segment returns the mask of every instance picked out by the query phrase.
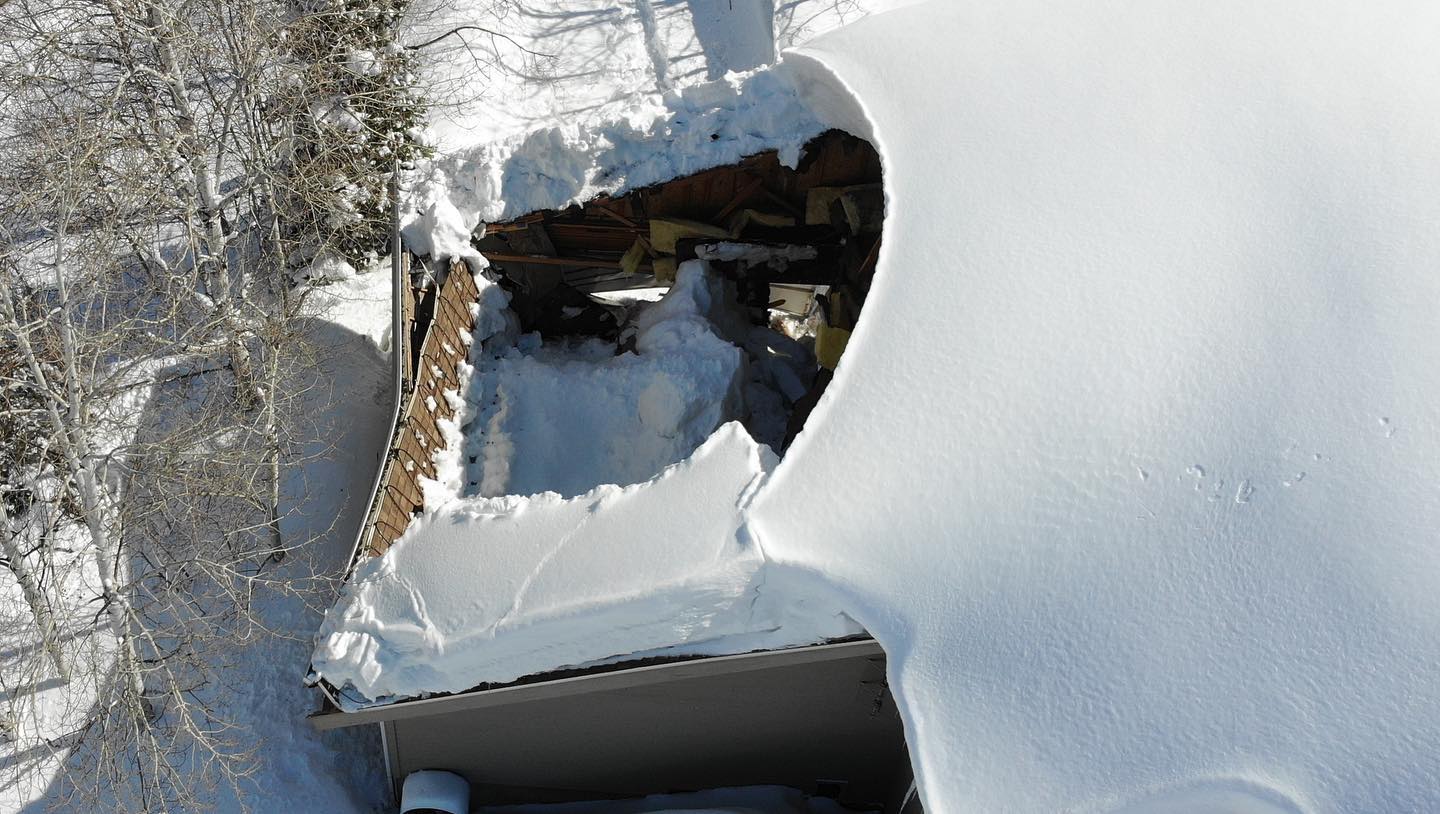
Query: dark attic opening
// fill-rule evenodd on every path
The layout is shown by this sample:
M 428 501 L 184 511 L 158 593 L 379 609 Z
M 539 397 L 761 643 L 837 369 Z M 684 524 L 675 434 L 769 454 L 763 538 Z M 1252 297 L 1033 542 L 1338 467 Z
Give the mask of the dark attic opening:
M 871 144 L 852 135 L 832 129 L 806 144 L 796 168 L 784 167 L 774 150 L 614 197 L 603 196 L 562 210 L 537 211 L 507 222 L 489 224 L 474 245 L 492 264 L 488 274 L 508 292 L 520 332 L 542 336 L 545 345 L 601 341 L 617 355 L 633 352 L 654 302 L 693 273 L 687 261 L 704 260 L 705 273 L 723 281 L 723 332 L 748 356 L 738 416 L 754 438 L 781 454 L 793 442 L 832 377 L 859 318 L 875 270 L 884 212 L 880 159 Z

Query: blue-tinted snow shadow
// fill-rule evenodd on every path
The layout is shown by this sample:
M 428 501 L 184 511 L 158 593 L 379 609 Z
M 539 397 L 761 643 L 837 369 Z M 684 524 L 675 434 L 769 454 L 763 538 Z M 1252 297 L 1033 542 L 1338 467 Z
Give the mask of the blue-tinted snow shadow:
M 234 649 L 232 661 L 206 690 L 227 694 L 217 704 L 230 720 L 244 729 L 239 746 L 254 750 L 258 770 L 241 782 L 237 795 L 221 788 L 205 801 L 208 810 L 237 813 L 244 806 L 259 810 L 333 810 L 337 804 L 356 810 L 378 810 L 387 797 L 378 736 L 369 726 L 318 733 L 304 719 L 318 704 L 318 696 L 303 685 L 313 640 L 325 607 L 333 600 L 333 582 L 346 568 L 382 447 L 388 412 L 388 363 L 368 339 L 337 324 L 316 319 L 305 325 L 314 351 L 314 367 L 290 384 L 303 394 L 300 412 L 311 419 L 302 467 L 286 479 L 288 511 L 281 526 L 289 539 L 312 534 L 319 536 L 308 557 L 291 557 L 267 574 L 306 587 L 294 594 L 279 594 L 254 603 L 261 622 L 275 633 Z M 105 754 L 92 732 L 68 734 L 0 757 L 0 775 L 10 784 L 24 782 L 56 754 L 72 749 L 45 789 L 20 810 L 20 814 L 73 810 L 78 799 L 73 779 L 94 772 L 97 760 L 134 760 Z M 189 389 L 182 404 L 174 388 L 162 388 L 146 403 L 139 422 L 141 433 L 156 432 L 229 387 L 224 374 L 179 377 Z M 128 789 L 100 789 L 99 810 L 115 810 Z M 192 361 L 158 373 L 161 380 L 209 366 Z M 98 722 L 110 714 L 96 705 L 85 719 Z
M 721 78 L 729 71 L 748 71 L 773 62 L 776 54 L 774 25 L 775 9 L 773 0 L 688 0 L 687 4 L 699 45 L 703 53 L 707 78 L 713 80 Z

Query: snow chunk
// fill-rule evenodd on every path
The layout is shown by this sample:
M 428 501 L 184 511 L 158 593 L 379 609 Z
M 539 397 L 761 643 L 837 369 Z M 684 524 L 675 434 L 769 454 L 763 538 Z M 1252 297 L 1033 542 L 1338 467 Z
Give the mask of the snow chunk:
M 797 245 L 770 246 L 723 241 L 712 244 L 702 244 L 696 247 L 695 252 L 699 259 L 714 261 L 738 261 L 746 265 L 764 264 L 782 273 L 792 261 L 814 259 L 819 254 L 815 246 Z
M 766 560 L 759 544 L 745 528 L 745 509 L 777 460 L 733 422 L 720 429 L 692 457 L 645 483 L 628 487 L 606 485 L 569 500 L 552 493 L 531 497 L 471 498 L 454 501 L 418 519 L 385 556 L 363 563 L 324 622 L 313 668 L 331 682 L 371 700 L 463 690 L 482 682 L 503 682 L 563 665 L 580 665 L 628 653 L 686 643 L 694 650 L 722 637 L 753 634 L 744 644 L 797 644 L 857 632 L 852 622 L 818 596 L 814 603 L 774 602 L 765 594 Z

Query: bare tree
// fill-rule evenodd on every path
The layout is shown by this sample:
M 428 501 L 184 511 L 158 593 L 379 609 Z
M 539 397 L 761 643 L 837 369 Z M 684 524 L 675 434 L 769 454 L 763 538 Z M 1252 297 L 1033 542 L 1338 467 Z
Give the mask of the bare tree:
M 296 266 L 329 251 L 356 258 L 375 240 L 369 225 L 387 205 L 382 172 L 417 149 L 405 134 L 419 121 L 405 82 L 403 49 L 384 48 L 400 6 L 356 1 L 303 9 L 265 0 L 12 0 L 0 6 L 0 373 L 0 424 L 16 433 L 1 445 L 0 550 L 29 607 L 45 670 L 87 689 L 75 695 L 92 704 L 50 748 L 77 751 L 56 794 L 69 810 L 159 811 L 204 809 L 209 785 L 240 785 L 253 766 L 250 749 L 217 704 L 227 661 L 239 645 L 268 634 L 252 608 L 257 594 L 292 588 L 274 575 L 274 561 L 304 549 L 308 539 L 283 536 L 284 477 L 310 438 L 298 408 L 310 367 L 305 335 L 309 287 L 293 285 Z M 85 609 L 108 643 L 81 656 L 65 651 L 66 629 L 85 625 Z M 58 540 L 87 563 L 83 580 L 57 576 Z M 75 584 L 94 601 L 70 598 Z

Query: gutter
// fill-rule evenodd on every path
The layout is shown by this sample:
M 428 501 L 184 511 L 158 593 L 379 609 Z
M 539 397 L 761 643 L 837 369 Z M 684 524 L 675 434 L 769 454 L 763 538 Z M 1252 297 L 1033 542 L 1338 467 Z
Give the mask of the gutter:
M 403 326 L 402 299 L 404 288 L 403 248 L 399 230 L 400 210 L 399 166 L 398 161 L 392 171 L 390 190 L 391 202 L 391 233 L 392 309 L 391 333 L 392 381 L 392 407 L 389 427 L 367 505 L 347 567 L 347 580 L 369 542 L 374 527 L 372 522 L 378 509 L 380 493 L 388 467 L 390 453 L 393 448 L 404 402 L 404 382 L 407 344 Z
M 349 578 L 370 540 L 374 526 L 372 522 L 378 509 L 381 489 L 384 483 L 402 412 L 407 342 L 403 332 L 402 299 L 404 291 L 404 275 L 403 248 L 399 230 L 400 210 L 399 164 L 397 160 L 392 169 L 390 188 L 391 204 L 391 240 L 392 306 L 391 332 L 392 388 L 391 417 L 367 503 L 346 568 L 345 581 Z M 316 674 L 311 663 L 307 670 L 305 686 L 318 686 L 333 706 L 339 708 L 339 704 L 327 682 Z

